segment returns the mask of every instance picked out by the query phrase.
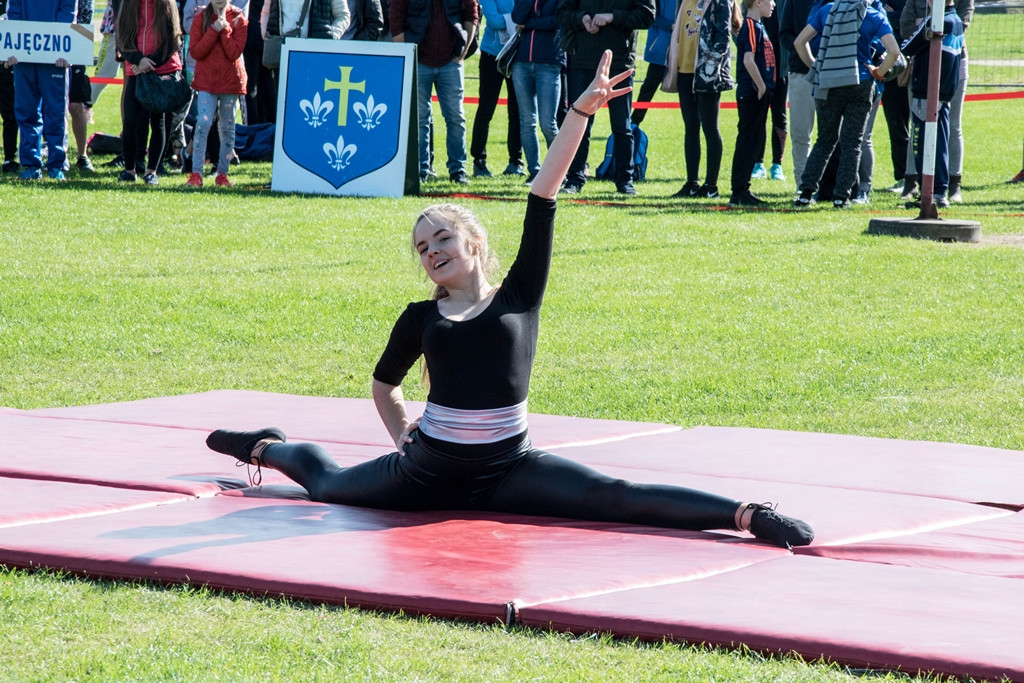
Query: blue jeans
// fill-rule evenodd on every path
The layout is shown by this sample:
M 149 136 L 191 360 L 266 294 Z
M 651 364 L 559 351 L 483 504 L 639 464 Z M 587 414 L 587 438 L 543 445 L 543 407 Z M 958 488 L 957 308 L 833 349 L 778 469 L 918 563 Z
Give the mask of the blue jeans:
M 420 175 L 425 175 L 429 168 L 429 145 L 431 114 L 431 96 L 435 86 L 442 115 L 446 125 L 447 168 L 450 175 L 464 170 L 467 157 L 466 142 L 466 122 L 463 103 L 464 87 L 464 65 L 453 61 L 441 67 L 432 67 L 421 64 L 417 64 L 418 90 L 418 143 Z
M 198 113 L 193 142 L 192 172 L 203 174 L 208 139 L 215 115 L 217 119 L 220 142 L 219 156 L 214 162 L 217 173 L 227 175 L 229 170 L 235 142 L 235 108 L 239 99 L 238 95 L 213 94 L 200 91 L 197 94 Z
M 607 108 L 610 119 L 611 131 L 614 137 L 615 183 L 619 188 L 632 179 L 634 164 L 632 127 L 630 118 L 632 101 L 630 97 L 617 97 L 607 102 Z M 587 122 L 586 131 L 566 176 L 566 184 L 582 187 L 585 183 L 585 173 L 589 150 L 593 116 Z M 591 70 L 571 69 L 569 75 L 569 102 L 573 102 L 587 89 L 594 76 Z M 631 76 L 617 86 L 621 88 L 631 87 L 634 81 Z
M 556 118 L 560 92 L 560 65 L 528 62 L 513 63 L 512 78 L 518 101 L 520 128 L 520 135 L 526 160 L 527 171 L 531 176 L 536 174 L 540 167 L 540 149 L 537 129 L 538 121 L 549 148 L 558 132 L 558 126 Z

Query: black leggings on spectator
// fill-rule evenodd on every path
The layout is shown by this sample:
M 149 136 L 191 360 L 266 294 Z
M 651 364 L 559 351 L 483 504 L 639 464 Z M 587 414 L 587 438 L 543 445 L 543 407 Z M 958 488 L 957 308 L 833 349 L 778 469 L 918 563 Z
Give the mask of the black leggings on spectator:
M 701 134 L 703 133 L 707 150 L 707 163 L 705 183 L 710 186 L 717 186 L 723 152 L 723 143 L 718 124 L 720 101 L 720 93 L 693 93 L 693 74 L 679 73 L 678 78 L 678 95 L 684 126 L 684 149 L 687 178 L 687 182 L 698 182 L 701 157 Z
M 308 443 L 272 443 L 262 452 L 262 462 L 286 475 L 306 489 L 313 501 L 394 510 L 474 510 L 697 530 L 712 529 L 735 529 L 735 517 L 740 501 L 679 486 L 634 483 L 607 476 L 579 463 L 533 448 L 526 433 L 494 444 L 463 445 L 433 440 L 416 431 L 402 454 L 395 452 L 352 467 L 341 468 L 320 445 Z
M 134 171 L 129 161 L 137 158 L 136 150 L 145 148 L 148 139 L 149 143 L 147 168 L 153 170 L 157 168 L 161 160 L 166 140 L 165 117 L 164 113 L 153 113 L 143 107 L 135 97 L 135 89 L 136 77 L 126 77 L 122 104 L 123 120 L 122 144 L 126 170 Z M 153 134 L 149 136 L 150 128 Z

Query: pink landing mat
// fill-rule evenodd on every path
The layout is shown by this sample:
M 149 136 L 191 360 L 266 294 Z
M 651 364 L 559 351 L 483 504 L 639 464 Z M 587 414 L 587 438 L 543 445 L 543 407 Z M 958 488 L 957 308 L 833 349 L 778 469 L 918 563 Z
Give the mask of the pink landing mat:
M 591 465 L 613 465 L 766 481 L 786 482 L 953 499 L 973 503 L 1002 505 L 1010 509 L 1024 509 L 1024 452 L 955 444 L 745 428 L 697 427 L 677 434 L 645 435 L 623 444 L 598 444 L 585 448 L 566 446 L 559 453 Z
M 217 587 L 370 607 L 494 621 L 506 619 L 507 603 L 517 599 L 535 603 L 690 579 L 727 571 L 788 554 L 785 550 L 713 534 L 527 517 L 456 513 L 405 513 L 245 496 L 218 496 L 124 514 L 48 523 L 45 535 L 39 528 L 19 527 L 0 530 L 0 561 L 15 565 L 39 564 L 102 576 L 205 583 Z
M 849 664 L 1024 680 L 1022 552 L 1024 453 L 979 447 L 762 430 L 703 427 L 685 430 L 665 425 L 530 415 L 534 443 L 628 480 L 690 486 L 745 500 L 779 500 L 781 511 L 810 520 L 817 532 L 816 543 L 793 554 L 734 532 L 703 533 L 530 517 L 469 513 L 404 513 L 311 503 L 299 489 L 275 472 L 264 471 L 264 487 L 251 488 L 232 458 L 210 452 L 203 443 L 208 430 L 221 426 L 244 429 L 273 424 L 287 430 L 291 440 L 317 440 L 344 465 L 356 464 L 390 450 L 371 401 L 223 391 L 108 405 L 28 411 L 0 409 L 5 445 L 0 454 L 0 564 L 50 567 L 99 576 L 205 583 L 227 589 L 487 621 L 518 617 L 527 624 L 659 639 L 668 637 L 830 658 Z
M 176 493 L 138 490 L 114 487 L 76 484 L 59 481 L 37 480 L 0 477 L 0 527 L 22 525 L 133 510 L 189 500 L 190 496 Z
M 1024 512 L 1019 512 L 1007 517 L 976 522 L 895 538 L 883 538 L 846 545 L 815 545 L 799 549 L 799 554 L 860 562 L 870 562 L 953 570 L 960 572 L 1024 579 Z
M 1019 580 L 918 568 L 803 557 L 779 558 L 701 579 L 518 608 L 520 622 L 530 626 L 579 632 L 608 631 L 659 640 L 665 637 L 728 646 L 743 644 L 758 651 L 795 651 L 810 659 L 824 655 L 852 666 L 929 672 L 978 678 L 1024 680 L 1024 619 L 1024 591 Z

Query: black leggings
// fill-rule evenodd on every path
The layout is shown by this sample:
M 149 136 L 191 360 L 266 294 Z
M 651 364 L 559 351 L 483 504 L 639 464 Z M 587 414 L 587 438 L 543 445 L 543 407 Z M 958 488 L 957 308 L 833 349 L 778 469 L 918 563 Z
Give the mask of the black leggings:
M 309 443 L 271 443 L 261 456 L 265 465 L 278 470 L 305 488 L 313 501 L 394 510 L 474 510 L 697 530 L 735 528 L 734 515 L 740 505 L 739 501 L 683 487 L 635 483 L 609 477 L 579 463 L 533 448 L 525 434 L 495 444 L 467 446 L 433 440 L 417 431 L 404 449 L 352 467 L 341 468 L 322 447 Z
M 166 141 L 165 117 L 164 113 L 152 113 L 141 105 L 135 97 L 136 77 L 126 77 L 122 104 L 123 120 L 122 142 L 126 171 L 135 172 L 132 162 L 137 160 L 137 150 L 146 148 L 147 138 L 149 141 L 147 169 L 156 170 L 160 162 Z M 148 135 L 152 128 L 152 136 Z
M 707 163 L 705 183 L 710 186 L 717 186 L 723 153 L 723 143 L 718 124 L 720 104 L 720 93 L 693 92 L 693 74 L 680 73 L 678 77 L 678 97 L 684 125 L 684 148 L 687 182 L 697 182 L 699 178 L 699 170 L 701 158 L 701 135 L 703 134 L 707 149 Z

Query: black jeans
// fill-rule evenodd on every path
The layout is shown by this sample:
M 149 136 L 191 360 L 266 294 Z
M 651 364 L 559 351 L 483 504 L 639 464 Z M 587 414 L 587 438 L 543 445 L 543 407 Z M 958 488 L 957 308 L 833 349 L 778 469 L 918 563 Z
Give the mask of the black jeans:
M 643 82 L 639 89 L 636 100 L 638 102 L 651 102 L 661 85 L 666 71 L 666 66 L 650 63 Z M 645 108 L 634 108 L 631 117 L 631 121 L 638 125 L 642 122 L 649 110 Z
M 770 107 L 772 131 L 771 140 L 772 164 L 781 164 L 784 155 L 787 136 L 788 76 L 776 74 L 775 89 L 770 102 Z M 760 143 L 758 155 L 754 161 L 763 163 L 765 156 L 767 137 Z
M 737 100 L 738 119 L 736 143 L 732 164 L 731 179 L 732 196 L 736 197 L 749 189 L 751 176 L 758 152 L 765 147 L 767 115 L 772 102 L 772 96 L 767 93 L 761 100 L 757 99 L 756 95 Z
M 509 164 L 521 165 L 522 159 L 522 148 L 520 134 L 519 108 L 512 80 L 503 76 L 497 69 L 495 56 L 480 51 L 479 56 L 479 101 L 477 111 L 474 118 L 470 154 L 474 160 L 486 161 L 487 153 L 486 147 L 489 134 L 490 123 L 496 110 L 501 88 L 504 83 L 507 93 L 507 115 L 508 119 L 507 146 Z
M 614 137 L 615 184 L 619 187 L 632 180 L 634 165 L 634 144 L 630 117 L 632 100 L 628 97 L 617 97 L 607 102 L 607 109 L 610 120 L 611 133 Z M 582 140 L 568 171 L 566 178 L 568 184 L 582 186 L 586 183 L 585 172 L 589 151 L 593 117 L 589 117 Z M 569 73 L 569 103 L 574 102 L 587 88 L 595 76 L 590 70 L 571 69 Z M 623 88 L 633 86 L 631 76 L 617 86 Z
M 14 81 L 13 70 L 0 65 L 0 119 L 2 119 L 2 138 L 5 161 L 18 160 L 18 136 L 19 132 L 14 109 Z
M 723 152 L 723 143 L 718 124 L 720 104 L 720 93 L 693 93 L 693 74 L 679 73 L 678 78 L 678 97 L 684 125 L 684 148 L 687 182 L 698 182 L 701 157 L 701 138 L 702 132 L 707 149 L 707 163 L 705 184 L 717 187 Z
M 579 463 L 533 448 L 525 433 L 494 444 L 460 445 L 437 441 L 414 431 L 412 443 L 405 446 L 402 454 L 395 452 L 349 468 L 340 468 L 320 446 L 308 443 L 278 443 L 269 445 L 263 452 L 263 463 L 285 474 L 307 490 L 313 501 L 392 510 L 475 510 L 698 530 L 735 528 L 734 517 L 740 503 L 732 499 L 680 486 L 637 484 L 605 475 Z
M 889 137 L 894 180 L 898 182 L 905 177 L 906 169 L 907 150 L 910 143 L 910 106 L 907 86 L 898 87 L 895 81 L 886 82 L 882 97 L 882 107 L 886 122 Z
M 816 100 L 816 108 L 818 135 L 807 161 L 800 184 L 801 193 L 813 193 L 817 191 L 823 173 L 836 144 L 840 145 L 840 156 L 833 199 L 839 201 L 848 199 L 853 185 L 857 181 L 862 141 L 872 102 L 874 83 L 869 79 L 857 85 L 829 88 L 826 100 Z

